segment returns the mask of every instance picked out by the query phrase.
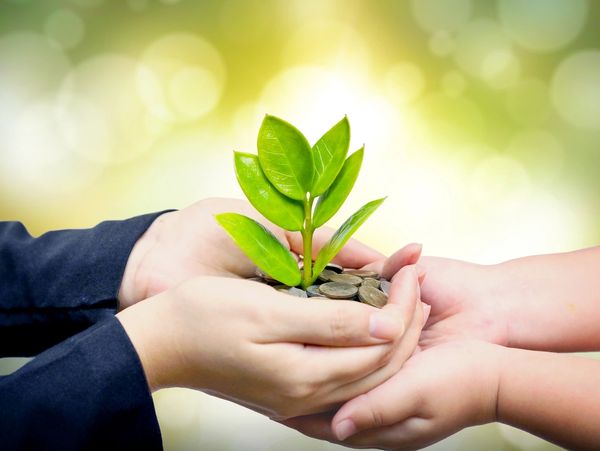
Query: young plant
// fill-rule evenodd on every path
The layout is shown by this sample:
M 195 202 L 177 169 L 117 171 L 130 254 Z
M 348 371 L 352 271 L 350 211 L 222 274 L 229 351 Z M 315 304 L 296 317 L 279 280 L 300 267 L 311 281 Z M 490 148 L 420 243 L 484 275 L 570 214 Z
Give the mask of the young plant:
M 367 203 L 346 220 L 319 252 L 313 266 L 312 251 L 312 240 L 315 229 L 326 223 L 339 209 L 349 194 L 357 178 L 363 158 L 364 146 L 347 158 L 350 139 L 350 126 L 346 116 L 328 131 L 311 147 L 304 135 L 295 127 L 283 120 L 266 114 L 258 135 L 258 156 L 234 151 L 235 170 L 238 182 L 249 201 L 261 214 L 275 224 L 289 231 L 300 231 L 303 239 L 304 259 L 302 271 L 289 250 L 281 244 L 271 232 L 254 220 L 236 213 L 224 213 L 216 215 L 216 219 L 248 257 L 266 274 L 288 286 L 300 285 L 305 288 L 311 285 L 352 235 L 381 204 L 385 198 L 378 199 Z

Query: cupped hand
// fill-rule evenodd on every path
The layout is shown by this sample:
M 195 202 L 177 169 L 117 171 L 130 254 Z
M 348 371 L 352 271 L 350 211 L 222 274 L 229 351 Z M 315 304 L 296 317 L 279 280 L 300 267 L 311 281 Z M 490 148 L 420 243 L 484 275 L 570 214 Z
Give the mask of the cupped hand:
M 420 347 L 425 348 L 456 339 L 477 339 L 503 345 L 508 344 L 509 324 L 508 304 L 503 289 L 504 284 L 494 266 L 480 265 L 462 261 L 436 257 L 418 257 L 419 245 L 409 244 L 388 258 L 383 258 L 366 266 L 375 270 L 390 279 L 395 273 L 408 264 L 416 263 L 426 274 L 421 287 L 421 300 L 432 307 L 429 318 L 420 338 Z
M 287 232 L 265 219 L 245 200 L 213 198 L 200 201 L 184 209 L 163 214 L 155 221 L 135 245 L 129 258 L 119 293 L 120 309 L 124 309 L 140 301 L 170 288 L 187 279 L 197 276 L 215 276 L 245 278 L 255 275 L 255 266 L 236 245 L 214 219 L 214 215 L 223 212 L 236 212 L 252 218 L 263 224 L 286 246 L 298 255 L 302 253 L 302 239 L 299 232 Z M 358 268 L 384 257 L 381 254 L 354 240 L 350 240 L 333 261 L 346 267 Z M 313 256 L 332 234 L 331 230 L 324 228 L 316 231 L 313 243 Z
M 184 283 L 122 311 L 118 316 L 138 353 L 152 390 L 169 386 L 183 386 L 199 389 L 234 401 L 277 419 L 317 412 L 332 408 L 375 387 L 391 377 L 414 350 L 424 321 L 421 304 L 418 300 L 418 276 L 413 266 L 403 269 L 392 285 L 389 304 L 381 310 L 356 302 L 295 298 L 256 282 L 215 277 L 192 278 Z
M 396 375 L 374 389 L 348 402 L 334 414 L 323 414 L 306 416 L 287 420 L 285 424 L 313 437 L 327 440 L 356 448 L 376 448 L 400 450 L 418 449 L 438 441 L 466 427 L 495 421 L 502 354 L 506 348 L 476 340 L 456 340 L 435 346 L 413 355 Z

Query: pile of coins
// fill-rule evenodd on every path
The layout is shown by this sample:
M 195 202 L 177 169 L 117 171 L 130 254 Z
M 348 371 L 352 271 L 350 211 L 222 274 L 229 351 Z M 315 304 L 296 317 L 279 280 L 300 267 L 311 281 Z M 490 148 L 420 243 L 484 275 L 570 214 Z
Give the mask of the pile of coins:
M 310 286 L 305 290 L 301 288 L 282 285 L 258 269 L 256 275 L 252 280 L 271 285 L 277 290 L 293 296 L 305 298 L 359 301 L 372 306 L 382 308 L 387 302 L 391 283 L 384 279 L 380 278 L 378 273 L 369 270 L 347 269 L 330 262 L 318 277 L 316 284 Z

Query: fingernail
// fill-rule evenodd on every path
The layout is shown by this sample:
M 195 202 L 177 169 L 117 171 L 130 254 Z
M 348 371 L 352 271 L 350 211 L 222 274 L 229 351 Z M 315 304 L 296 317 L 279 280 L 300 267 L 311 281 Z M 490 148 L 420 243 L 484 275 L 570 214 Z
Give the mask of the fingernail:
M 369 331 L 371 337 L 388 340 L 394 340 L 403 332 L 404 326 L 402 321 L 385 312 L 381 311 L 372 314 L 370 318 Z
M 335 433 L 339 441 L 340 440 L 344 440 L 356 432 L 356 427 L 354 423 L 351 419 L 346 419 L 337 424 L 335 428 Z

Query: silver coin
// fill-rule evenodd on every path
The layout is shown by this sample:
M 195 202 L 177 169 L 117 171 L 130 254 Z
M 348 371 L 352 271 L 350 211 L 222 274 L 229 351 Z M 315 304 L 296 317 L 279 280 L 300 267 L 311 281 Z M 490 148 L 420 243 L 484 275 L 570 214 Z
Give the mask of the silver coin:
M 280 292 L 288 294 L 294 296 L 298 297 L 307 298 L 308 297 L 307 293 L 303 290 L 299 288 L 295 287 L 291 287 L 284 285 L 275 285 L 273 288 Z
M 325 268 L 333 271 L 337 273 L 342 273 L 344 270 L 345 269 L 341 266 L 334 263 L 328 263 Z
M 358 296 L 360 301 L 369 305 L 376 307 L 381 308 L 387 304 L 388 297 L 385 293 L 380 290 L 373 287 L 366 285 L 364 285 L 358 288 Z
M 379 288 L 381 283 L 378 279 L 372 278 L 364 278 L 362 284 L 362 285 L 367 286 L 371 286 L 375 288 Z
M 323 281 L 321 282 L 326 282 L 330 281 L 330 277 L 333 275 L 338 274 L 332 270 L 326 269 L 321 272 L 322 273 L 318 276 L 318 280 Z
M 318 297 L 322 296 L 322 294 L 319 289 L 319 286 L 317 285 L 312 285 L 308 287 L 307 286 L 306 292 L 309 298 L 310 297 Z
M 385 280 L 381 280 L 380 283 L 380 288 L 385 294 L 389 296 L 389 292 L 391 287 L 391 283 L 389 281 Z
M 351 285 L 358 286 L 363 282 L 362 278 L 354 275 L 346 274 L 334 274 L 329 277 L 330 282 L 335 282 L 346 283 Z
M 289 294 L 293 296 L 304 298 L 307 298 L 308 296 L 306 291 L 302 289 L 294 287 L 290 288 L 289 287 L 288 294 Z
M 320 285 L 319 289 L 321 293 L 329 298 L 334 299 L 350 299 L 356 295 L 359 289 L 355 286 L 347 283 L 335 282 L 328 282 Z
M 344 270 L 344 274 L 348 274 L 364 278 L 379 278 L 379 274 L 377 272 L 369 270 L 351 269 L 346 269 L 348 270 Z

